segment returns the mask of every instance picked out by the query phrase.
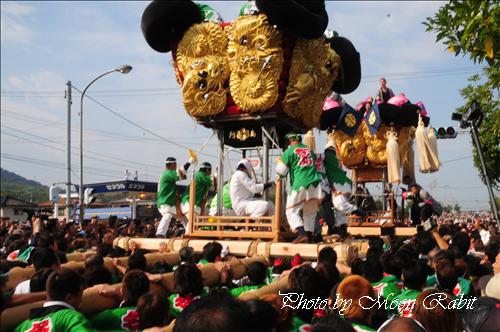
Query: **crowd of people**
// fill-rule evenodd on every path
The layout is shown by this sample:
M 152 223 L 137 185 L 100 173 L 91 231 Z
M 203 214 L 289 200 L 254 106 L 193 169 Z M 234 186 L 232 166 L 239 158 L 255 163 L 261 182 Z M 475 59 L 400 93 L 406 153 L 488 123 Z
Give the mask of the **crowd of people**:
M 500 323 L 500 239 L 497 229 L 488 215 L 452 215 L 445 212 L 432 229 L 419 231 L 413 238 L 370 238 L 368 251 L 363 256 L 349 256 L 346 262 L 338 262 L 336 252 L 330 247 L 322 249 L 315 261 L 304 261 L 298 252 L 293 259 L 282 257 L 270 258 L 269 267 L 262 262 L 253 262 L 247 266 L 247 274 L 243 279 L 233 280 L 230 267 L 231 253 L 218 242 L 208 242 L 198 255 L 190 246 L 180 249 L 180 264 L 172 266 L 162 261 L 149 266 L 145 255 L 149 251 L 133 245 L 130 252 L 113 245 L 114 239 L 122 234 L 142 237 L 148 226 L 135 221 L 122 228 L 116 220 L 106 221 L 91 220 L 79 225 L 61 223 L 54 219 L 45 220 L 37 216 L 19 225 L 3 218 L 0 225 L 2 289 L 1 309 L 45 299 L 43 307 L 34 309 L 15 331 L 66 331 L 119 330 L 132 331 L 167 326 L 174 320 L 174 331 L 394 331 L 495 331 Z M 94 287 L 104 296 L 114 297 L 120 305 L 90 316 L 78 311 L 84 289 Z M 279 292 L 270 293 L 250 301 L 240 301 L 237 296 L 260 288 L 287 277 L 287 285 Z M 33 276 L 10 289 L 6 289 L 12 268 L 29 266 L 35 269 Z M 220 274 L 218 286 L 205 288 L 201 270 L 207 263 L 214 263 Z M 80 271 L 61 267 L 67 260 L 66 253 L 86 252 L 85 268 Z M 174 270 L 174 290 L 152 290 L 160 275 Z M 114 258 L 128 256 L 126 265 L 114 260 L 114 269 L 104 264 L 106 257 Z M 325 305 L 309 305 L 308 300 L 322 299 Z M 302 302 L 293 294 L 302 294 Z

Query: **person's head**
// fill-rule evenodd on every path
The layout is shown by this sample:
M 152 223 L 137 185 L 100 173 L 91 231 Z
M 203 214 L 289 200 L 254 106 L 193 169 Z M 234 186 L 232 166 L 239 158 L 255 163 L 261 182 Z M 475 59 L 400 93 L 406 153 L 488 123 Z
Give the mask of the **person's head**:
M 103 257 L 97 254 L 93 254 L 95 255 L 88 256 L 85 260 L 85 268 L 90 268 L 96 266 L 102 266 L 104 265 L 104 261 Z
M 466 233 L 464 232 L 457 232 L 453 235 L 452 240 L 452 248 L 456 248 L 456 249 L 460 255 L 456 256 L 462 257 L 466 255 L 469 250 L 470 244 L 470 239 Z
M 494 274 L 500 274 L 500 252 L 498 252 L 495 259 L 494 263 L 492 265 Z
M 465 310 L 460 314 L 461 325 L 464 331 L 469 332 L 485 332 L 496 331 L 498 330 L 500 313 L 500 301 L 490 297 L 482 297 L 484 296 L 478 298 L 471 310 Z
M 426 282 L 427 278 L 427 268 L 426 264 L 419 260 L 409 262 L 405 266 L 402 271 L 402 276 L 403 282 L 405 287 L 412 290 L 421 290 L 424 286 Z
M 106 243 L 103 242 L 97 246 L 96 254 L 102 257 L 104 257 L 108 256 L 112 248 L 112 244 Z
M 35 274 L 31 277 L 30 282 L 30 292 L 36 292 L 45 291 L 46 289 L 46 285 L 49 275 L 55 270 L 51 268 L 43 268 L 35 272 Z
M 386 321 L 378 330 L 377 332 L 403 332 L 401 331 L 408 332 L 426 332 L 426 329 L 417 321 L 411 318 L 405 317 L 397 317 Z M 432 331 L 427 331 L 430 332 Z
M 190 263 L 194 263 L 195 261 L 195 252 L 193 248 L 191 247 L 184 247 L 179 250 L 179 254 L 181 262 Z
M 142 295 L 137 302 L 136 309 L 140 317 L 139 330 L 143 330 L 149 328 L 161 326 L 165 326 L 169 320 L 169 303 L 166 297 L 159 294 L 149 292 Z
M 128 257 L 128 270 L 138 269 L 144 271 L 146 270 L 147 265 L 147 261 L 144 255 L 140 253 L 135 253 Z
M 338 300 L 350 301 L 348 302 L 352 304 L 343 312 L 344 316 L 347 320 L 357 320 L 362 322 L 365 324 L 370 325 L 371 322 L 372 310 L 362 308 L 369 308 L 372 303 L 372 301 L 368 298 L 375 299 L 374 291 L 369 281 L 361 276 L 352 275 L 343 279 L 337 288 Z
M 372 258 L 370 259 L 366 259 L 366 260 L 363 267 L 363 275 L 370 283 L 374 283 L 380 281 L 383 277 L 383 269 L 381 263 L 376 259 Z
M 490 239 L 490 241 L 486 247 L 485 250 L 485 254 L 487 257 L 489 263 L 492 264 L 495 262 L 497 256 L 500 252 L 500 243 L 495 241 L 491 241 Z
M 247 270 L 247 275 L 250 281 L 253 285 L 260 285 L 264 283 L 266 278 L 267 272 L 267 268 L 265 264 L 261 262 L 257 261 L 258 262 L 253 262 L 248 265 Z
M 209 162 L 205 162 L 203 163 L 202 163 L 199 170 L 207 175 L 210 175 L 212 170 L 212 167 L 210 163 Z
M 82 300 L 83 288 L 83 278 L 75 271 L 65 268 L 61 268 L 52 272 L 49 276 L 46 284 L 47 300 L 52 301 L 61 301 L 69 304 L 77 310 L 80 305 Z
M 271 332 L 274 331 L 279 319 L 280 314 L 271 304 L 265 301 L 259 300 L 250 300 L 245 303 L 252 314 L 255 325 L 254 327 L 255 331 Z
M 332 331 L 343 332 L 355 332 L 355 331 L 351 324 L 344 319 L 339 315 L 335 313 L 331 313 L 321 318 L 314 323 L 312 327 L 311 332 L 328 332 Z
M 150 283 L 148 278 L 146 274 L 141 270 L 130 270 L 124 276 L 121 289 L 122 295 L 127 306 L 135 306 L 138 300 L 141 296 L 149 291 Z
M 382 265 L 383 271 L 384 272 L 397 277 L 397 278 L 401 278 L 402 270 L 403 265 L 404 267 L 404 262 L 400 256 L 395 254 L 391 251 L 385 251 L 381 256 L 380 261 Z
M 239 161 L 237 166 L 237 170 L 244 172 L 248 177 L 252 178 L 254 172 L 253 167 L 251 163 L 248 159 L 243 159 Z
M 203 283 L 201 271 L 193 264 L 186 263 L 178 267 L 174 273 L 174 289 L 179 295 L 183 297 L 189 295 L 193 295 L 195 296 L 200 295 L 203 289 Z
M 291 272 L 288 279 L 288 284 L 290 288 L 294 289 L 298 289 L 304 292 L 304 295 L 309 298 L 320 296 L 326 297 L 329 290 L 325 287 L 325 281 L 319 273 L 314 269 L 311 266 L 306 265 L 293 269 Z
M 89 287 L 100 284 L 112 284 L 113 278 L 111 272 L 103 265 L 95 265 L 90 267 L 86 267 L 83 276 L 86 286 Z
M 458 281 L 458 275 L 454 265 L 447 260 L 443 260 L 438 262 L 436 268 L 436 277 L 437 285 L 439 289 L 447 292 L 452 292 Z
M 193 302 L 178 315 L 173 330 L 175 332 L 244 332 L 257 331 L 254 327 L 254 319 L 247 305 L 229 296 L 205 296 Z
M 176 170 L 177 168 L 177 162 L 175 158 L 173 157 L 169 157 L 166 159 L 165 166 L 167 170 Z
M 333 264 L 335 265 L 337 262 L 337 254 L 335 250 L 331 247 L 323 247 L 325 248 L 321 249 L 318 255 L 318 263 L 323 262 Z
M 126 256 L 126 252 L 123 248 L 116 246 L 117 247 L 113 247 L 109 250 L 108 257 L 115 258 L 122 257 Z
M 424 291 L 417 296 L 415 306 L 411 316 L 421 323 L 427 331 L 438 332 L 457 331 L 458 314 L 457 310 L 452 308 L 454 306 L 449 306 L 453 299 L 447 294 L 434 289 L 430 289 Z M 442 309 L 444 305 L 448 309 Z M 436 303 L 440 303 L 442 305 L 436 305 Z
M 32 261 L 35 271 L 37 271 L 43 268 L 51 268 L 55 269 L 59 267 L 60 263 L 58 258 L 54 250 L 50 248 L 44 247 L 46 248 L 38 248 L 33 250 L 32 257 Z
M 293 146 L 302 142 L 302 138 L 301 138 L 300 134 L 291 132 L 292 133 L 288 133 L 285 137 L 287 138 L 289 146 Z
M 316 267 L 316 271 L 324 278 L 327 283 L 327 288 L 332 288 L 336 284 L 337 284 L 340 279 L 340 274 L 336 266 L 337 256 L 335 250 L 331 247 L 325 247 L 319 252 L 318 257 L 318 262 Z
M 434 257 L 431 263 L 432 268 L 436 269 L 439 262 L 445 260 L 453 264 L 454 264 L 455 260 L 455 255 L 452 250 L 439 250 L 434 256 Z
M 209 262 L 212 263 L 219 261 L 221 261 L 222 245 L 219 243 L 214 241 L 206 244 L 203 248 L 203 258 Z
M 112 233 L 106 233 L 103 237 L 103 241 L 101 242 L 108 244 L 112 246 L 113 245 L 114 237 Z
M 430 232 L 418 232 L 416 238 L 416 246 L 419 253 L 419 254 L 426 255 L 436 246 L 436 242 Z
M 35 246 L 39 248 L 50 248 L 56 251 L 58 250 L 54 236 L 51 234 L 46 232 L 42 232 L 37 234 L 36 239 L 36 244 Z
M 422 188 L 421 186 L 417 184 L 414 184 L 410 186 L 409 191 L 414 195 L 418 194 Z
M 384 78 L 380 78 L 380 83 L 381 87 L 385 88 L 387 83 L 386 79 Z

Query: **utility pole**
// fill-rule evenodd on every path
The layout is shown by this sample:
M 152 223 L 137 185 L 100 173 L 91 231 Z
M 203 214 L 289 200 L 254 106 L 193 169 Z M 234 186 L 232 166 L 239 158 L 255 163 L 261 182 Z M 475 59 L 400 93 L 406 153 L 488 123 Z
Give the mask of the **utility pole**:
M 495 198 L 489 178 L 485 162 L 483 156 L 482 148 L 480 142 L 477 127 L 474 121 L 471 121 L 470 125 L 471 127 L 471 135 L 476 146 L 481 165 L 483 178 L 484 178 L 489 194 L 491 211 L 494 217 L 497 222 L 497 226 L 500 227 L 500 222 Z
M 67 85 L 66 99 L 67 99 L 67 148 L 66 146 L 67 154 L 67 163 L 66 168 L 67 168 L 66 191 L 66 223 L 68 223 L 70 219 L 71 213 L 71 116 L 72 94 L 72 86 L 71 81 L 68 81 L 66 85 Z

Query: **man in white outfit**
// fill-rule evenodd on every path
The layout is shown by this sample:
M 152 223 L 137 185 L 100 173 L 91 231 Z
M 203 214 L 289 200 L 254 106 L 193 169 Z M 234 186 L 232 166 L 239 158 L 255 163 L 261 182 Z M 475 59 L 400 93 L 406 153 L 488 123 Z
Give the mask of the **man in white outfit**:
M 252 175 L 254 171 L 250 161 L 246 159 L 241 159 L 238 164 L 237 169 L 231 178 L 230 185 L 230 196 L 234 212 L 238 216 L 242 216 L 259 217 L 267 215 L 272 215 L 274 211 L 274 205 L 270 202 L 263 200 L 255 199 L 253 195 L 261 193 L 272 186 L 272 182 L 270 182 L 263 184 L 256 183 Z

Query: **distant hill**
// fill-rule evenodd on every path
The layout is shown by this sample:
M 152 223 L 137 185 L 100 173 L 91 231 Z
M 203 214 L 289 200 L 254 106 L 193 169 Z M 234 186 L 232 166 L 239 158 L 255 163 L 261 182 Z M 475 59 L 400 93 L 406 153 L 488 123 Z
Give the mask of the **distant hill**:
M 49 188 L 36 181 L 30 180 L 2 168 L 0 168 L 0 195 L 3 196 L 7 196 L 7 195 L 27 201 L 35 203 L 43 201 L 47 201 L 49 198 L 48 196 Z

